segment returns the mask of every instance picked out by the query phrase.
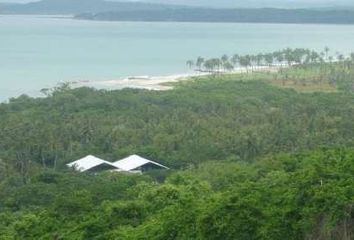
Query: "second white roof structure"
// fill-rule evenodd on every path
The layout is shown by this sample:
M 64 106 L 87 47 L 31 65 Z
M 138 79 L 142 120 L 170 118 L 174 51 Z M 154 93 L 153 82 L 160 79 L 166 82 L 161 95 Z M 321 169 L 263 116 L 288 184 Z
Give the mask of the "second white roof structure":
M 102 169 L 119 169 L 118 167 L 107 161 L 96 157 L 91 155 L 88 155 L 88 156 L 68 164 L 67 165 L 67 166 L 75 169 L 76 170 L 81 172 L 90 171 L 101 168 Z
M 158 163 L 141 157 L 137 155 L 132 155 L 128 157 L 120 160 L 113 163 L 113 165 L 120 169 L 124 171 L 132 171 L 141 170 L 145 167 L 158 168 L 169 169 L 169 168 L 163 165 Z

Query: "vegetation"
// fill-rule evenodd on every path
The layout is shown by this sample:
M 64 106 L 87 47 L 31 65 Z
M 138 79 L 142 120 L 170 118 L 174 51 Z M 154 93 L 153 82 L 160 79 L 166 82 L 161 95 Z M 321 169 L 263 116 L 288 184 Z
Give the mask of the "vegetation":
M 89 176 L 71 173 L 46 171 L 34 175 L 32 181 L 25 185 L 19 184 L 14 176 L 0 184 L 0 215 L 1 219 L 0 226 L 1 239 L 154 239 L 158 240 L 173 239 L 270 239 L 274 240 L 291 239 L 353 239 L 354 233 L 353 189 L 354 149 L 329 149 L 292 155 L 284 154 L 266 157 L 253 164 L 229 161 L 209 162 L 192 169 L 170 174 L 163 184 L 157 184 L 148 176 L 101 175 Z
M 331 53 L 329 48 L 326 46 L 322 52 L 317 52 L 313 50 L 301 48 L 293 49 L 289 48 L 269 53 L 261 53 L 253 55 L 248 54 L 246 55 L 233 54 L 231 57 L 225 53 L 221 58 L 214 58 L 206 59 L 202 57 L 198 57 L 195 61 L 189 59 L 186 63 L 189 68 L 195 68 L 196 71 L 216 73 L 224 73 L 231 72 L 237 68 L 242 68 L 246 69 L 246 73 L 264 69 L 268 70 L 272 67 L 277 67 L 281 69 L 284 67 L 289 67 L 295 65 L 302 67 L 307 67 L 311 69 L 315 64 L 326 67 L 324 68 L 336 66 L 332 64 L 324 64 L 327 63 L 331 63 L 335 62 L 346 66 L 349 70 L 354 61 L 354 53 L 352 53 L 346 57 L 337 51 L 334 56 L 329 53 Z
M 88 88 L 72 89 L 66 84 L 51 90 L 43 90 L 47 98 L 33 98 L 22 96 L 0 106 L 0 239 L 177 239 L 295 239 L 323 239 L 348 240 L 354 238 L 354 123 L 353 66 L 352 60 L 332 62 L 320 61 L 297 64 L 277 72 L 254 72 L 232 75 L 206 76 L 177 85 L 175 89 L 163 92 L 128 89 L 113 91 L 96 90 Z M 131 175 L 112 173 L 89 175 L 71 172 L 64 164 L 89 154 L 114 160 L 134 153 L 156 160 L 171 167 L 171 171 L 152 172 L 146 175 Z M 315 91 L 303 92 L 292 89 L 311 83 L 311 87 L 332 84 L 333 91 L 323 92 Z M 198 68 L 203 66 L 204 59 L 200 58 L 195 62 Z M 229 59 L 224 56 L 218 61 Z
M 313 9 L 289 9 L 267 8 L 259 8 L 249 9 L 245 8 L 235 9 L 205 8 L 194 8 L 190 7 L 180 8 L 173 8 L 166 6 L 165 9 L 150 9 L 144 10 L 122 11 L 111 10 L 103 12 L 97 11 L 89 13 L 77 14 L 76 19 L 100 20 L 107 21 L 130 21 L 173 22 L 228 22 L 251 23 L 293 23 L 306 24 L 311 23 L 342 24 L 354 24 L 354 11 L 351 9 L 347 10 L 341 9 L 323 9 L 319 10 Z
M 245 55 L 233 54 L 231 57 L 225 54 L 220 58 L 214 58 L 206 59 L 202 57 L 198 57 L 195 61 L 189 59 L 186 63 L 189 68 L 199 72 L 207 72 L 216 75 L 224 74 L 218 78 L 244 80 L 261 80 L 278 86 L 294 88 L 294 89 L 308 91 L 332 91 L 339 90 L 349 92 L 354 92 L 354 52 L 346 56 L 338 52 L 333 55 L 327 46 L 322 52 L 317 52 L 312 50 L 299 48 L 295 49 L 289 48 L 271 53 L 251 55 Z M 246 73 L 251 75 L 249 76 L 243 74 L 233 75 L 235 73 Z

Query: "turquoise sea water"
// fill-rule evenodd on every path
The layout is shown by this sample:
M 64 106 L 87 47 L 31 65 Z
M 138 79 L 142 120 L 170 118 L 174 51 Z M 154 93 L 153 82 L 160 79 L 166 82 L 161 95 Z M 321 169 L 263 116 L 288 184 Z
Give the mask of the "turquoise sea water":
M 347 53 L 354 51 L 354 25 L 307 25 L 285 24 L 244 24 L 222 23 L 164 23 L 124 22 L 99 22 L 72 20 L 68 18 L 56 18 L 45 16 L 0 16 L 0 101 L 23 93 L 36 94 L 40 88 L 53 86 L 60 81 L 89 80 L 104 80 L 133 75 L 158 75 L 182 73 L 189 71 L 185 65 L 186 60 L 200 56 L 219 56 L 223 54 L 267 52 L 287 47 L 305 47 L 319 50 L 327 46 L 336 51 Z

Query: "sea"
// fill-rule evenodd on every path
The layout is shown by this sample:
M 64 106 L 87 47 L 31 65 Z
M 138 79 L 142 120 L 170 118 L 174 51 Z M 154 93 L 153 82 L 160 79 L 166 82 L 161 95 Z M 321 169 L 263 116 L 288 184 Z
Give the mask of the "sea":
M 218 23 L 135 22 L 107 22 L 75 20 L 68 16 L 6 15 L 0 15 L 0 102 L 24 94 L 39 96 L 39 91 L 44 88 L 51 88 L 61 82 L 82 81 L 101 81 L 115 79 L 130 76 L 155 76 L 179 74 L 190 71 L 186 65 L 186 61 L 201 56 L 206 57 L 218 57 L 222 55 L 263 53 L 282 49 L 287 47 L 296 48 L 300 47 L 321 50 L 327 45 L 333 53 L 340 52 L 346 55 L 354 50 L 354 25 L 274 24 Z

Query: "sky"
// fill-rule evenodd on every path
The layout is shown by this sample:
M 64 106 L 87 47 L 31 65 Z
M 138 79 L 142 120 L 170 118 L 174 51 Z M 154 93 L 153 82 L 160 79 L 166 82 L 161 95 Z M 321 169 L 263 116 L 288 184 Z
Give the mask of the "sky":
M 354 0 L 139 0 L 141 1 L 157 3 L 178 4 L 198 6 L 219 7 L 291 7 L 289 8 L 298 7 L 322 7 L 343 6 L 347 5 L 354 6 Z M 35 0 L 0 0 L 0 2 L 5 2 L 16 3 L 14 2 L 24 3 L 33 1 Z M 130 1 L 128 0 L 110 0 L 113 1 Z M 132 1 L 137 1 L 135 0 L 129 0 Z

